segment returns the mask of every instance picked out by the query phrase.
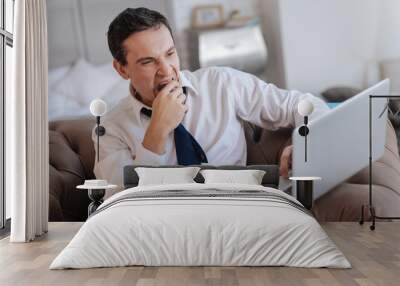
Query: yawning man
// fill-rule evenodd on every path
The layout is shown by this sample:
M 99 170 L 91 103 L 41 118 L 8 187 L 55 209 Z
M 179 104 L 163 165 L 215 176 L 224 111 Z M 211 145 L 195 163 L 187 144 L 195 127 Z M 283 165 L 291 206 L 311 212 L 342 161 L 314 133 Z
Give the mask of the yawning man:
M 100 161 L 95 164 L 94 172 L 97 178 L 105 179 L 122 187 L 123 167 L 127 165 L 139 164 L 152 165 L 186 165 L 207 163 L 213 165 L 246 165 L 247 153 L 244 129 L 244 121 L 250 122 L 263 128 L 273 130 L 283 127 L 293 127 L 301 124 L 303 119 L 297 112 L 297 106 L 300 100 L 307 99 L 313 103 L 314 111 L 310 120 L 328 111 L 326 104 L 320 99 L 310 94 L 280 89 L 259 79 L 256 76 L 226 67 L 213 67 L 203 68 L 193 72 L 180 70 L 179 59 L 170 26 L 166 18 L 158 12 L 144 8 L 128 8 L 119 14 L 111 23 L 107 34 L 109 48 L 114 59 L 112 64 L 119 75 L 130 82 L 130 92 L 115 108 L 104 117 L 102 125 L 106 128 L 106 133 L 101 139 L 99 154 Z M 287 177 L 291 163 L 292 145 L 283 150 L 280 160 L 280 175 Z M 95 133 L 92 138 L 96 142 Z

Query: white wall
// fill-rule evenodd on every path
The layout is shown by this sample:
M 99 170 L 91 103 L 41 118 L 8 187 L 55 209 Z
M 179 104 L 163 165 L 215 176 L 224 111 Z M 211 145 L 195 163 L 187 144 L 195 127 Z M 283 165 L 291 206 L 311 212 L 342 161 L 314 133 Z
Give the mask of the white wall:
M 268 47 L 268 60 L 266 70 L 264 77 L 267 82 L 273 83 L 279 87 L 283 88 L 286 86 L 285 79 L 285 71 L 283 55 L 282 40 L 281 29 L 279 0 L 260 0 L 257 7 L 257 11 L 260 17 L 264 36 Z
M 317 1 L 311 0 L 279 0 L 280 23 L 282 38 L 284 65 L 285 75 L 287 88 L 313 92 L 317 94 L 329 87 L 340 85 L 363 88 L 379 80 L 379 75 L 377 71 L 377 65 L 380 59 L 400 56 L 400 1 L 392 0 L 321 0 Z
M 280 6 L 281 27 L 286 80 L 287 88 L 312 92 L 317 94 L 326 88 L 337 85 L 347 85 L 361 88 L 364 84 L 364 71 L 367 63 L 371 58 L 374 51 L 373 36 L 375 32 L 377 18 L 373 11 L 377 8 L 376 1 L 354 0 L 338 0 L 334 1 L 324 0 L 317 1 L 311 0 L 300 0 L 296 1 L 282 0 Z
M 384 0 L 380 2 L 379 9 L 378 24 L 377 22 L 379 32 L 376 36 L 376 48 L 374 56 L 376 60 L 400 58 L 400 1 L 396 0 Z

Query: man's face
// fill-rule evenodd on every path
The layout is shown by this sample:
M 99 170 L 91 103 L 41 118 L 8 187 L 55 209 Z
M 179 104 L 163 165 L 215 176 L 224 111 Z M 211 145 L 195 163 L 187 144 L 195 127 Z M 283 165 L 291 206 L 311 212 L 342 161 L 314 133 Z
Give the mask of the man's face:
M 127 64 L 123 66 L 114 59 L 114 66 L 121 76 L 126 79 L 130 79 L 132 85 L 139 95 L 144 103 L 151 106 L 158 92 L 167 84 L 172 80 L 179 80 L 179 60 L 172 37 L 168 29 L 164 24 L 159 27 L 148 29 L 140 32 L 134 33 L 123 42 L 123 46 L 125 50 Z

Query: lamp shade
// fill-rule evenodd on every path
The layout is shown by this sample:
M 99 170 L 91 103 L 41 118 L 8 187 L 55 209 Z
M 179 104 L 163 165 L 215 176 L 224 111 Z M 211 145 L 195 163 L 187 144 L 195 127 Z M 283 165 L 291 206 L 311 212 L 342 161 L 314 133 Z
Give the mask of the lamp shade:
M 90 104 L 90 111 L 92 115 L 97 116 L 103 116 L 107 111 L 107 106 L 106 102 L 101 99 L 94 99 Z
M 302 116 L 307 116 L 311 114 L 313 112 L 314 108 L 314 107 L 311 101 L 306 99 L 302 100 L 301 100 L 298 105 L 298 113 Z

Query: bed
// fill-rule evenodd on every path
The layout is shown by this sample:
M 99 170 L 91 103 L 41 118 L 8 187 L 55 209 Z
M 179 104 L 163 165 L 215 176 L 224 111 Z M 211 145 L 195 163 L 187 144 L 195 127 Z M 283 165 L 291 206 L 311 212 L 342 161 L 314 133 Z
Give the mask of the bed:
M 134 173 L 135 167 L 129 166 L 125 169 L 125 182 L 128 188 L 108 198 L 86 222 L 68 245 L 51 264 L 50 269 L 112 267 L 136 265 L 153 266 L 277 266 L 351 268 L 350 263 L 330 239 L 310 212 L 291 196 L 273 187 L 273 177 L 277 175 L 277 167 L 261 167 L 262 170 L 268 170 L 262 178 L 261 184 L 217 183 L 201 182 L 201 175 L 197 175 L 193 183 L 138 185 L 138 176 Z M 252 165 L 242 169 L 259 169 Z M 202 166 L 203 170 L 216 167 Z M 237 165 L 234 169 L 241 169 Z

